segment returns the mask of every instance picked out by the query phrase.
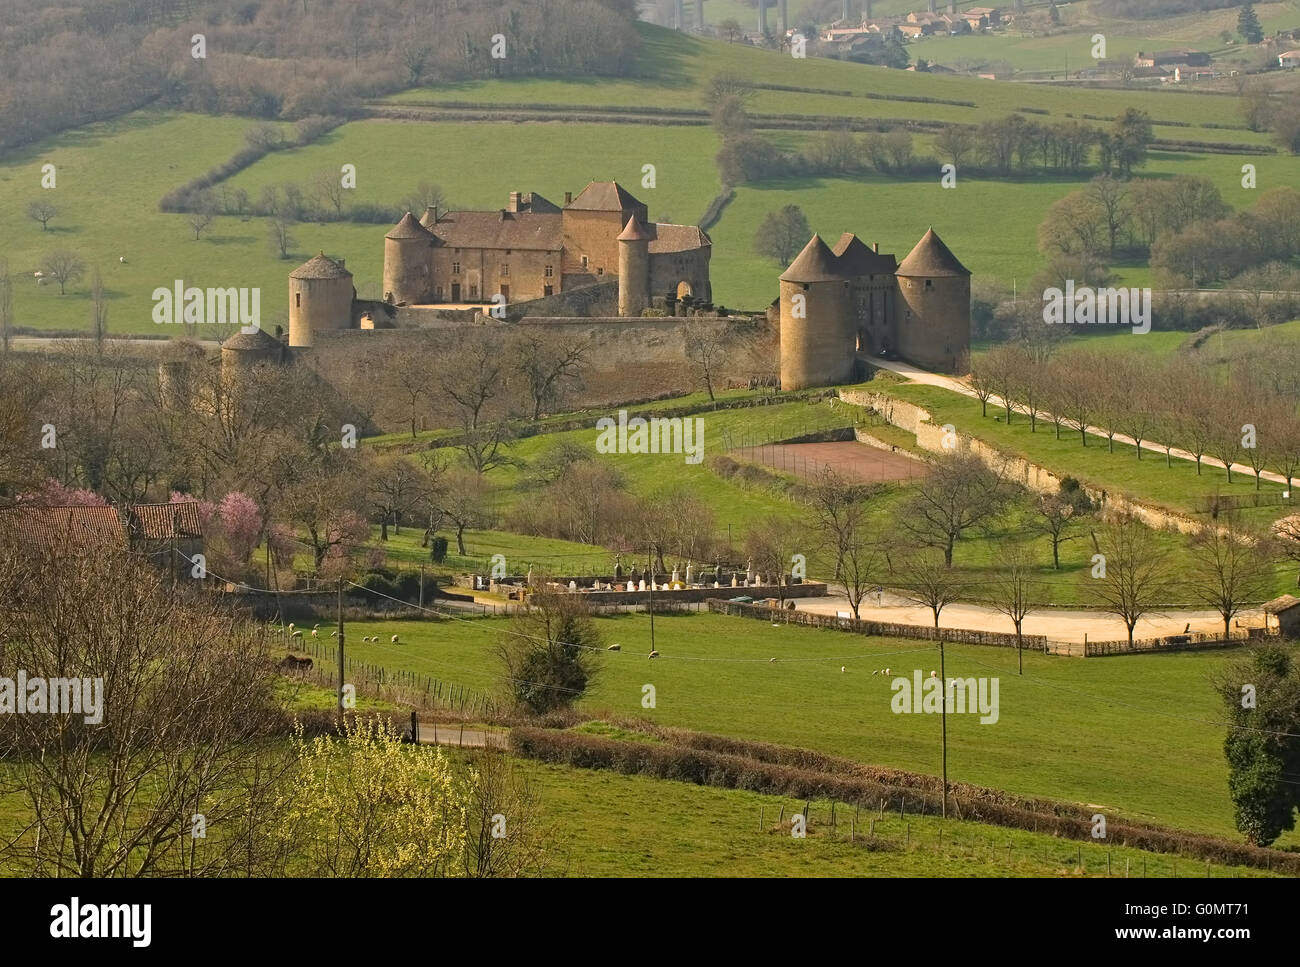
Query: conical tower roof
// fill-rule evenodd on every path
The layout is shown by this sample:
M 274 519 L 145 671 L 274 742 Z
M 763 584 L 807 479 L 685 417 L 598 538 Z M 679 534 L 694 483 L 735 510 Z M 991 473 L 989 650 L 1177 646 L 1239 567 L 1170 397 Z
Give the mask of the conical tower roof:
M 342 265 L 326 256 L 321 252 L 290 273 L 290 278 L 297 279 L 313 279 L 352 278 L 351 273 Z
M 385 237 L 389 239 L 429 239 L 433 237 L 431 232 L 426 228 L 408 211 Z
M 819 236 L 815 233 L 808 243 L 786 270 L 779 276 L 780 281 L 807 283 L 830 281 L 839 281 L 843 279 L 837 267 L 837 259 Z
M 628 219 L 626 226 L 617 238 L 618 241 L 648 241 L 657 237 L 633 216 Z
M 221 344 L 221 349 L 226 350 L 253 352 L 266 352 L 281 349 L 281 343 L 263 330 L 259 328 L 250 332 L 242 331 L 227 339 Z
M 931 227 L 900 265 L 897 272 L 899 276 L 920 277 L 947 277 L 968 276 L 972 273 L 965 268 Z

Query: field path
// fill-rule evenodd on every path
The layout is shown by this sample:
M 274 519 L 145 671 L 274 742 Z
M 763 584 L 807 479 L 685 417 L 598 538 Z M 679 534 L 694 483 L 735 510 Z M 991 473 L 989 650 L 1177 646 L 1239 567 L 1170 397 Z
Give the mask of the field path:
M 1028 635 L 1043 635 L 1055 641 L 1076 643 L 1121 640 L 1128 636 L 1123 621 L 1114 616 L 1084 609 L 1045 608 L 1026 616 L 1023 632 Z M 1135 629 L 1135 639 L 1181 634 L 1190 626 L 1191 633 L 1222 631 L 1222 617 L 1214 610 L 1169 610 L 1142 618 Z M 933 626 L 933 612 L 887 590 L 880 597 L 870 592 L 859 606 L 861 619 L 909 625 Z M 1015 630 L 1007 616 L 990 607 L 973 603 L 953 603 L 941 611 L 940 627 L 995 632 L 1009 634 Z M 842 586 L 831 585 L 826 597 L 795 599 L 795 609 L 817 614 L 830 615 L 851 611 Z M 1257 609 L 1242 612 L 1233 622 L 1241 628 L 1264 627 L 1264 614 Z

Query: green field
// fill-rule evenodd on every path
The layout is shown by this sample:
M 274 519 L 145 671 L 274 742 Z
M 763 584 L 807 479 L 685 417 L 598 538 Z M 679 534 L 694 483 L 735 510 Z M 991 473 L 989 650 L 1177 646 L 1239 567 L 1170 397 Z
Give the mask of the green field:
M 188 284 L 261 287 L 263 327 L 270 329 L 286 320 L 288 270 L 318 250 L 346 258 L 362 296 L 379 291 L 384 225 L 298 224 L 291 259 L 281 260 L 271 249 L 267 219 L 219 217 L 196 242 L 184 215 L 157 212 L 162 195 L 229 157 L 239 148 L 251 120 L 145 111 L 72 131 L 0 159 L 0 217 L 6 257 L 16 278 L 16 324 L 36 330 L 86 330 L 89 318 L 89 273 L 60 297 L 57 286 L 37 286 L 31 276 L 51 250 L 72 249 L 103 272 L 110 299 L 109 331 L 172 336 L 150 320 L 152 290 L 181 278 Z M 264 186 L 309 182 L 314 174 L 348 163 L 357 165 L 356 202 L 388 203 L 412 191 L 419 181 L 437 182 L 458 206 L 499 207 L 510 190 L 536 190 L 555 200 L 595 179 L 617 179 L 648 204 L 653 218 L 695 223 L 720 188 L 716 166 L 717 138 L 710 128 L 651 123 L 601 124 L 559 120 L 522 123 L 429 122 L 368 120 L 344 125 L 311 146 L 271 154 L 226 183 L 257 197 Z M 1052 120 L 1088 114 L 1111 117 L 1134 105 L 1163 123 L 1237 123 L 1233 98 L 1154 91 L 1089 91 L 910 73 L 813 58 L 807 60 L 642 25 L 644 45 L 635 80 L 536 79 L 471 82 L 408 91 L 387 101 L 407 105 L 448 100 L 542 105 L 704 107 L 704 90 L 714 74 L 730 70 L 766 83 L 849 92 L 834 94 L 760 90 L 750 106 L 755 115 L 786 114 L 925 119 L 976 123 L 1023 107 L 1046 112 Z M 723 304 L 758 310 L 772 300 L 778 266 L 753 254 L 753 237 L 763 216 L 787 202 L 802 206 L 814 230 L 833 237 L 851 229 L 902 257 L 932 224 L 977 277 L 1025 281 L 1040 268 L 1035 228 L 1052 202 L 1077 187 L 1078 181 L 1031 177 L 1012 182 L 961 178 L 955 192 L 941 189 L 937 170 L 933 179 L 867 177 L 789 179 L 742 187 L 712 230 L 714 297 Z M 1205 175 L 1238 207 L 1252 205 L 1256 193 L 1241 190 L 1239 156 L 1154 151 L 1143 176 Z M 1260 188 L 1300 183 L 1300 158 L 1280 154 L 1256 157 Z M 1205 128 L 1157 127 L 1160 136 L 1267 143 L 1267 135 Z M 38 197 L 61 210 L 46 233 L 23 212 Z M 42 163 L 56 164 L 59 186 L 50 192 L 39 188 Z M 1140 266 L 1119 269 L 1124 284 L 1148 284 L 1150 273 Z M 814 133 L 778 132 L 775 140 L 792 149 Z M 975 102 L 975 107 L 889 99 L 901 96 Z M 641 188 L 644 164 L 656 165 L 656 188 Z
M 686 783 L 519 761 L 539 799 L 542 822 L 553 831 L 549 873 L 582 876 L 872 876 L 950 877 L 1107 875 L 1107 849 L 990 825 L 888 813 L 882 820 L 869 808 L 856 815 L 853 805 L 837 803 L 835 827 L 830 826 L 830 802 L 819 800 L 812 802 L 808 835 L 800 840 L 790 835 L 789 816 L 806 808 L 804 802 L 743 791 L 694 786 Z M 1111 876 L 1136 876 L 1144 869 L 1152 877 L 1208 875 L 1204 862 L 1127 849 L 1110 850 Z M 1258 870 L 1209 866 L 1210 876 L 1263 875 Z M 785 828 L 776 828 L 779 816 L 785 815 Z M 874 817 L 876 845 L 870 845 Z M 1082 848 L 1082 875 L 1077 863 Z
M 1202 652 L 1082 660 L 1025 653 L 1025 676 L 1017 676 L 1014 650 L 948 645 L 946 671 L 951 676 L 997 676 L 1000 680 L 1000 719 L 985 726 L 974 716 L 949 716 L 949 772 L 952 779 L 1015 792 L 1095 805 L 1099 811 L 1235 838 L 1222 749 L 1222 713 L 1208 680 L 1225 659 L 1224 653 Z M 580 706 L 594 718 L 645 716 L 664 724 L 810 748 L 870 763 L 937 775 L 940 761 L 939 722 L 934 716 L 891 714 L 889 682 L 871 671 L 890 666 L 892 676 L 938 668 L 937 646 L 922 641 L 871 638 L 702 613 L 655 619 L 655 644 L 662 658 L 650 661 L 649 617 L 641 613 L 597 619 L 606 642 L 622 644 L 621 652 L 602 654 L 597 682 Z M 459 683 L 481 693 L 501 694 L 495 645 L 507 619 L 480 618 L 471 620 L 354 622 L 348 624 L 348 654 L 356 660 Z M 641 708 L 643 684 L 656 686 L 656 709 Z M 380 635 L 380 643 L 360 643 L 365 635 Z M 1284 842 L 1300 844 L 1300 836 L 1290 833 Z M 400 645 L 387 642 L 392 633 L 400 634 Z
M 1220 35 L 1225 30 L 1233 34 L 1237 45 L 1242 42 L 1236 35 L 1238 7 L 1146 21 L 1117 22 L 1099 31 L 1089 4 L 1075 2 L 1061 9 L 1066 30 L 1046 36 L 1034 36 L 1009 29 L 989 34 L 933 38 L 909 43 L 908 55 L 951 66 L 966 61 L 1005 61 L 1019 70 L 1056 72 L 1063 77 L 1067 68 L 1072 73 L 1092 67 L 1092 35 L 1097 32 L 1105 33 L 1108 60 L 1130 59 L 1139 52 L 1184 47 L 1212 52 L 1217 61 L 1230 61 L 1248 52 L 1224 46 Z M 1300 25 L 1300 5 L 1293 0 L 1254 4 L 1266 36 Z

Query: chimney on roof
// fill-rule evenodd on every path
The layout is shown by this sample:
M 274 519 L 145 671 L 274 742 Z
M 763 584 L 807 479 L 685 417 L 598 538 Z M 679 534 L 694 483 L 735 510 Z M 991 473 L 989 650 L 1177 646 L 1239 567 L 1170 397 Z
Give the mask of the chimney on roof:
M 520 211 L 520 192 L 516 191 L 511 191 L 509 194 L 509 210 L 516 213 Z
M 564 194 L 564 200 L 566 205 L 572 202 L 572 192 L 567 190 Z

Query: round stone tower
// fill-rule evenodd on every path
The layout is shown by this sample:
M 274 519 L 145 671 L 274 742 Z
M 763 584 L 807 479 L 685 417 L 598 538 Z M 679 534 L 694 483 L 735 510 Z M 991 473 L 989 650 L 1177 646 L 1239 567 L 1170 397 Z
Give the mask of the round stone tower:
M 899 353 L 913 363 L 924 368 L 949 373 L 955 372 L 968 360 L 970 345 L 971 274 L 959 261 L 931 227 L 897 269 L 898 290 L 896 327 Z
M 178 340 L 168 347 L 159 363 L 158 370 L 159 391 L 160 397 L 168 407 L 181 410 L 189 407 L 195 391 L 201 384 L 200 378 L 201 368 L 206 362 L 206 353 L 199 344 L 185 340 Z
M 352 304 L 355 294 L 352 275 L 341 262 L 326 257 L 322 252 L 291 272 L 289 278 L 289 347 L 294 348 L 312 346 L 314 332 L 346 329 L 351 325 Z
M 617 236 L 618 248 L 618 312 L 620 316 L 640 316 L 650 303 L 650 273 L 649 244 L 653 237 L 648 228 L 632 216 L 628 220 L 622 232 Z
M 813 237 L 780 278 L 780 368 L 781 390 L 788 391 L 848 382 L 853 376 L 856 348 L 856 328 L 851 310 L 850 283 L 840 273 L 835 256 L 818 235 Z
M 285 348 L 281 341 L 260 329 L 251 333 L 240 332 L 224 341 L 221 346 L 221 369 L 223 377 L 229 377 L 237 372 L 250 370 L 258 364 L 278 365 L 283 361 Z
M 442 241 L 411 214 L 407 212 L 385 237 L 383 281 L 384 300 L 397 304 L 409 304 L 429 301 L 432 292 L 433 250 Z

